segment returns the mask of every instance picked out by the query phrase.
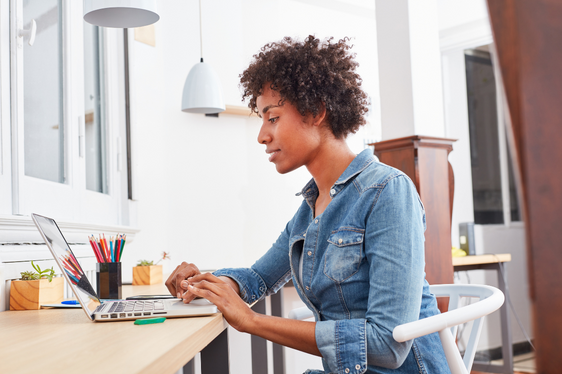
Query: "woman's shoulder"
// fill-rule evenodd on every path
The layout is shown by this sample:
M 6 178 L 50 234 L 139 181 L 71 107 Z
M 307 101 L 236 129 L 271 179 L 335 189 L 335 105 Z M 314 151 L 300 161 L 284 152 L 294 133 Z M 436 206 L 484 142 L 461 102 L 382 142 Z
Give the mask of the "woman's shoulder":
M 362 190 L 373 188 L 384 188 L 392 181 L 399 183 L 412 183 L 409 177 L 403 172 L 396 168 L 390 166 L 375 160 L 370 163 L 368 167 L 363 170 L 360 175 L 357 175 L 356 182 Z

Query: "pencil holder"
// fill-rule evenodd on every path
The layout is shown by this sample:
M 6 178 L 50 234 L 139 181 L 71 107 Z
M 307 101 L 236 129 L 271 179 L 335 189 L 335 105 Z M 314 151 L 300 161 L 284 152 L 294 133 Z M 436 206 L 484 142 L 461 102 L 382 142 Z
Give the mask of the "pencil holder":
M 97 292 L 99 299 L 121 299 L 122 291 L 122 281 L 121 262 L 116 262 L 112 263 L 96 263 L 96 272 Z

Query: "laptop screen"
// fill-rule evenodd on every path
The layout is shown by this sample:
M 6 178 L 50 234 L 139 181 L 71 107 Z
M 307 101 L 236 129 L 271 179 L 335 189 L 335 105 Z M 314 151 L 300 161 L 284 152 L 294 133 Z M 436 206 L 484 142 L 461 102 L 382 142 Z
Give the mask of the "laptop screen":
M 53 219 L 35 214 L 31 214 L 33 219 L 42 236 L 50 250 L 72 290 L 88 316 L 90 318 L 96 308 L 100 305 L 100 301 L 95 292 L 78 261 L 56 223 Z

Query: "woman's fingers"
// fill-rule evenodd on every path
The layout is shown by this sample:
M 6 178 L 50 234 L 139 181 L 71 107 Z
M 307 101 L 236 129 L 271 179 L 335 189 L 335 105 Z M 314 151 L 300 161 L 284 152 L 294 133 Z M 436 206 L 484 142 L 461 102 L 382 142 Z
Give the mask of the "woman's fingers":
M 231 287 L 215 276 L 205 274 L 205 276 L 200 276 L 192 277 L 187 280 L 182 282 L 182 288 L 187 288 L 187 292 L 183 295 L 184 303 L 188 303 L 196 296 L 202 297 L 216 304 L 216 297 L 225 297 L 225 287 Z M 193 297 L 189 296 L 193 295 Z
M 201 274 L 190 278 L 183 284 L 187 284 L 188 292 L 194 295 L 202 297 L 215 304 L 232 327 L 243 332 L 251 319 L 254 313 L 229 284 L 217 277 L 211 274 Z M 184 302 L 187 302 L 185 297 L 184 293 Z
M 178 293 L 175 287 L 175 283 L 173 280 L 175 276 L 176 272 L 177 272 L 181 265 L 178 265 L 176 268 L 168 278 L 165 283 L 166 286 L 172 296 L 177 296 Z
M 165 283 L 166 286 L 172 295 L 181 298 L 183 293 L 188 289 L 182 289 L 181 282 L 188 278 L 196 275 L 201 273 L 195 264 L 183 262 L 175 270 L 170 276 Z

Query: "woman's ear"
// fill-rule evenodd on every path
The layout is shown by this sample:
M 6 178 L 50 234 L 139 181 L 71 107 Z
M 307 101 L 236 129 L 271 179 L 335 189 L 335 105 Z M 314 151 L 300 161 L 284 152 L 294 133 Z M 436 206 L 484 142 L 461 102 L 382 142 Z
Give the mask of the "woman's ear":
M 326 106 L 325 103 L 322 102 L 319 109 L 319 113 L 314 117 L 313 118 L 313 125 L 315 126 L 319 126 L 323 123 L 326 118 L 327 114 Z

